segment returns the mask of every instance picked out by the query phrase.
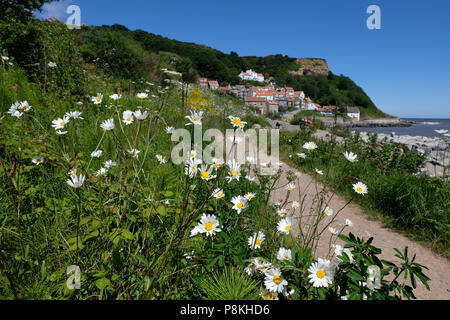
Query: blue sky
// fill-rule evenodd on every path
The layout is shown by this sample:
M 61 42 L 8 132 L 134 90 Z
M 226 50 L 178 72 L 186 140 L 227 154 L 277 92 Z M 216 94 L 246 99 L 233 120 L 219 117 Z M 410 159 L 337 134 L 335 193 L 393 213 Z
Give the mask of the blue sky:
M 140 29 L 173 39 L 207 45 L 227 53 L 234 51 L 243 56 L 250 55 L 263 56 L 271 54 L 281 54 L 293 57 L 315 57 L 327 59 L 331 72 L 348 76 L 361 86 L 379 108 L 385 112 L 403 117 L 450 118 L 450 0 L 421 1 L 411 0 L 313 0 L 272 1 L 234 0 L 223 1 L 205 0 L 182 1 L 176 0 L 137 0 L 121 1 L 99 0 L 66 0 L 46 5 L 39 17 L 54 16 L 64 21 L 69 15 L 64 10 L 71 4 L 79 5 L 81 12 L 81 23 L 89 25 L 104 25 L 121 24 L 132 30 Z M 369 30 L 366 26 L 366 21 L 369 16 L 366 12 L 367 7 L 374 4 L 381 8 L 381 30 Z

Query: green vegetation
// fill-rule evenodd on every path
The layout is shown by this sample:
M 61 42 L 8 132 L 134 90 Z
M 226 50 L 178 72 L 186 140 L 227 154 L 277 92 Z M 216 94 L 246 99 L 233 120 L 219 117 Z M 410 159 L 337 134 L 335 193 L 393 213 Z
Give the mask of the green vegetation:
M 424 174 L 416 174 L 424 164 L 425 158 L 414 151 L 402 148 L 391 142 L 377 143 L 376 134 L 372 134 L 369 143 L 363 142 L 357 133 L 353 138 L 349 134 L 342 143 L 332 143 L 315 139 L 312 135 L 314 129 L 301 127 L 299 134 L 285 133 L 280 137 L 284 158 L 288 159 L 288 155 L 293 154 L 292 158 L 287 161 L 300 168 L 307 171 L 325 183 L 332 185 L 335 190 L 349 198 L 353 196 L 352 191 L 348 188 L 350 180 L 357 179 L 364 182 L 369 188 L 369 193 L 362 198 L 354 199 L 368 212 L 372 212 L 392 227 L 405 233 L 411 238 L 425 243 L 434 250 L 445 256 L 450 258 L 449 243 L 449 224 L 450 186 L 442 179 L 429 177 Z M 295 153 L 306 151 L 301 147 L 308 141 L 315 141 L 318 147 L 315 151 L 308 153 L 306 159 L 296 157 Z M 358 155 L 358 161 L 349 165 L 342 153 L 350 151 Z M 324 177 L 320 176 L 315 173 L 315 168 L 324 169 Z

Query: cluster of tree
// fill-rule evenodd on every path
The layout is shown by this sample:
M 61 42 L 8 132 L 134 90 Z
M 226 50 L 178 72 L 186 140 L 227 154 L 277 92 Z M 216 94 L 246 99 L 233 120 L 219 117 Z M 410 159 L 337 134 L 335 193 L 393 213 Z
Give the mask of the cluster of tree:
M 64 42 L 65 47 L 59 49 L 66 52 L 67 64 L 71 61 L 77 62 L 76 52 L 80 55 L 85 62 L 101 69 L 105 75 L 120 79 L 150 79 L 161 78 L 160 68 L 166 68 L 183 73 L 183 81 L 194 82 L 199 75 L 205 77 L 218 80 L 220 84 L 240 84 L 239 73 L 244 70 L 252 69 L 275 81 L 278 86 L 289 86 L 297 90 L 303 90 L 305 94 L 321 105 L 358 106 L 368 111 L 366 113 L 375 115 L 378 110 L 363 90 L 347 77 L 334 75 L 330 72 L 328 76 L 320 75 L 294 75 L 289 72 L 299 68 L 295 58 L 281 55 L 272 55 L 264 57 L 240 57 L 236 52 L 224 53 L 207 46 L 173 40 L 141 30 L 132 31 L 121 25 L 84 27 L 71 33 L 75 35 L 78 50 L 74 50 L 72 42 L 68 40 Z M 38 69 L 43 68 L 42 63 L 50 58 L 47 48 L 57 46 L 58 41 L 54 41 L 51 47 L 41 39 L 51 40 L 45 36 L 49 29 L 41 22 L 33 21 L 31 11 L 42 7 L 44 0 L 9 0 L 0 2 L 0 11 L 6 12 L 0 20 L 0 51 L 5 51 L 14 56 L 15 60 L 28 71 L 30 75 L 41 74 Z M 60 30 L 51 34 L 56 38 L 61 35 L 69 40 L 68 32 Z M 75 64 L 69 67 L 74 72 Z

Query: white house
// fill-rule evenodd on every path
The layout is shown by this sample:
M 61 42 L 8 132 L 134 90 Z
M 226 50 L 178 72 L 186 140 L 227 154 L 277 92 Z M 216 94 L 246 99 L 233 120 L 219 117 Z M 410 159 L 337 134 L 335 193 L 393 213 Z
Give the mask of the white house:
M 358 121 L 360 120 L 360 112 L 359 108 L 355 107 L 347 107 L 347 116 L 350 118 L 354 119 Z
M 314 102 L 309 98 L 307 98 L 305 99 L 306 105 L 306 110 L 318 110 L 318 108 Z
M 245 72 L 241 72 L 239 75 L 239 79 L 240 78 L 243 80 L 249 80 L 253 81 L 264 82 L 264 77 L 262 74 L 254 72 L 254 71 L 250 69 Z

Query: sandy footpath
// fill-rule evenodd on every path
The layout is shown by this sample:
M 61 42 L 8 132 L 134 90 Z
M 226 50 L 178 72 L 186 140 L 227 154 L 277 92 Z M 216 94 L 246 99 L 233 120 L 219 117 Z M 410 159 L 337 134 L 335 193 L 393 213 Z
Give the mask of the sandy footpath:
M 342 234 L 347 234 L 351 232 L 357 236 L 366 239 L 374 237 L 373 245 L 383 250 L 380 258 L 398 263 L 393 248 L 399 248 L 402 252 L 404 247 L 408 246 L 409 250 L 408 254 L 411 258 L 416 253 L 416 262 L 426 266 L 430 269 L 423 272 L 432 280 L 429 283 L 431 291 L 429 291 L 419 282 L 415 294 L 418 299 L 437 300 L 435 299 L 444 300 L 450 299 L 450 265 L 448 260 L 434 253 L 430 250 L 410 240 L 401 234 L 384 227 L 379 221 L 375 221 L 369 218 L 357 204 L 352 203 L 340 212 L 331 226 L 339 230 L 345 225 L 345 219 L 349 219 L 353 222 L 353 227 L 347 227 Z M 307 174 L 303 173 L 296 181 L 296 189 L 290 194 L 289 201 L 300 201 L 299 189 L 302 195 L 307 194 L 303 205 L 307 208 L 305 212 L 309 212 L 316 190 L 320 192 L 323 186 L 317 182 L 317 190 L 314 181 L 310 184 L 312 177 Z M 326 257 L 329 250 L 329 241 L 331 234 L 326 230 L 323 237 L 319 240 L 316 255 L 318 257 Z M 334 195 L 329 205 L 336 213 L 348 202 L 338 195 Z M 286 188 L 281 188 L 274 191 L 271 197 L 271 201 L 276 201 L 283 202 L 286 196 Z M 279 182 L 279 187 L 287 184 L 286 173 L 288 171 L 296 172 L 299 171 L 286 165 L 282 167 L 283 173 Z M 338 239 L 336 243 L 343 245 L 342 240 Z

